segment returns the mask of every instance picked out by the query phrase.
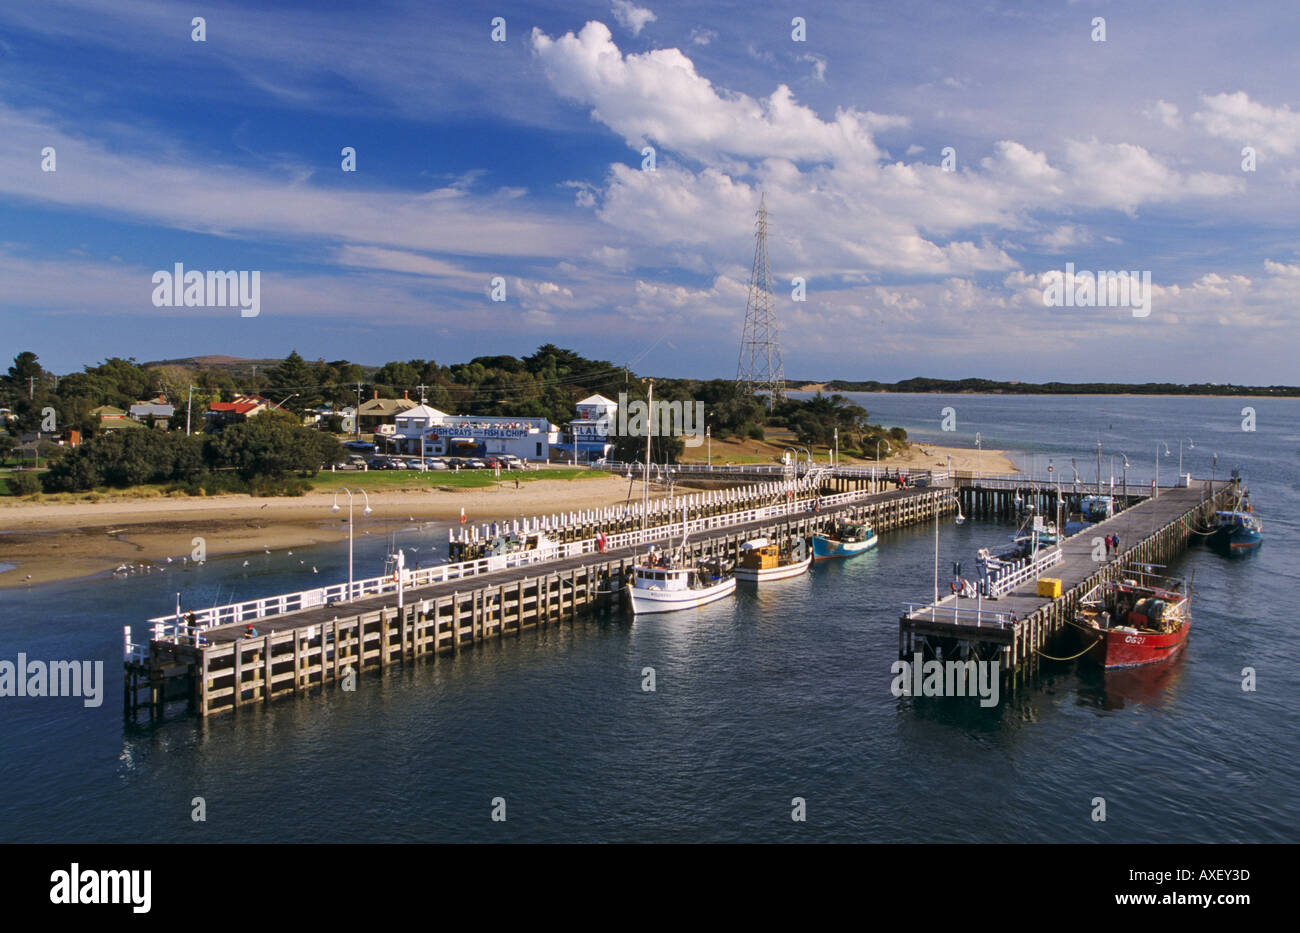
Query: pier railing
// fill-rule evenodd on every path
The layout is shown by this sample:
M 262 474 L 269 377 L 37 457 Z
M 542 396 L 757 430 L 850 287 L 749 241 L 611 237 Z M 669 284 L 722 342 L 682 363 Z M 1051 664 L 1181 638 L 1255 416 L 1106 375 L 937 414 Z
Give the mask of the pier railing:
M 564 543 L 552 543 L 542 547 L 419 569 L 401 570 L 401 589 L 414 589 L 513 568 L 541 564 L 592 553 L 639 547 L 654 543 L 670 543 L 693 534 L 809 512 L 815 503 L 826 509 L 853 504 L 874 495 L 864 489 L 815 498 L 791 498 L 767 505 L 605 536 L 603 544 L 595 537 Z M 149 619 L 153 640 L 187 644 L 202 644 L 202 632 L 217 626 L 252 623 L 259 619 L 317 607 L 342 605 L 363 598 L 397 593 L 400 584 L 396 572 L 382 576 L 223 605 Z M 127 653 L 132 650 L 128 632 Z
M 1058 545 L 1041 552 L 1023 565 L 1009 572 L 1001 574 L 989 582 L 987 587 L 989 597 L 995 598 L 1006 594 L 1022 584 L 1038 578 L 1050 567 L 1062 561 L 1064 554 Z
M 920 605 L 909 603 L 907 607 L 907 616 L 916 620 L 948 623 L 978 627 L 1006 628 L 1015 624 L 1014 613 L 1008 610 L 984 608 L 980 600 L 968 598 L 963 602 L 950 595 L 941 600 L 938 604 Z

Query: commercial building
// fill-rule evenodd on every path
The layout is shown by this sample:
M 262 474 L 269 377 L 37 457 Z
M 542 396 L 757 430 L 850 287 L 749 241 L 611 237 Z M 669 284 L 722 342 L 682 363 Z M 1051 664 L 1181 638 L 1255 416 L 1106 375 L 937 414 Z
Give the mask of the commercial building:
M 568 422 L 568 442 L 552 444 L 555 459 L 575 459 L 579 462 L 589 462 L 603 459 L 608 456 L 614 445 L 609 440 L 610 427 L 615 421 L 618 406 L 616 402 L 598 394 L 586 398 L 576 403 L 578 417 Z
M 511 454 L 525 460 L 544 461 L 551 456 L 551 447 L 558 441 L 558 428 L 543 417 L 499 417 L 468 415 L 449 415 L 423 403 L 396 415 L 393 433 L 376 433 L 375 439 L 382 449 L 403 455 L 484 457 L 496 454 Z

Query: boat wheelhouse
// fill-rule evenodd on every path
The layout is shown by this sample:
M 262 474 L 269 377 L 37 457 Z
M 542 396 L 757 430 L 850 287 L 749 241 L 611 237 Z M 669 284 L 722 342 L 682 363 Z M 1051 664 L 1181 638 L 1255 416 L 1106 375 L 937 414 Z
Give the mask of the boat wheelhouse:
M 800 535 L 779 545 L 766 538 L 759 538 L 744 542 L 740 549 L 740 559 L 734 573 L 738 580 L 757 583 L 786 579 L 806 573 L 814 559 L 805 539 Z

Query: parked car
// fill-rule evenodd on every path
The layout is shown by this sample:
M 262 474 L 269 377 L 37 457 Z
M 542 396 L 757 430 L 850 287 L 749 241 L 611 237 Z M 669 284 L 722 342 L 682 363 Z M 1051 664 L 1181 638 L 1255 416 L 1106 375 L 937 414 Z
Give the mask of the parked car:
M 479 458 L 471 458 L 466 462 L 466 466 L 473 469 L 485 469 L 488 465 L 485 461 Z
M 439 458 L 430 458 L 428 461 L 428 468 L 431 470 L 445 470 L 449 469 L 448 465 L 445 459 Z

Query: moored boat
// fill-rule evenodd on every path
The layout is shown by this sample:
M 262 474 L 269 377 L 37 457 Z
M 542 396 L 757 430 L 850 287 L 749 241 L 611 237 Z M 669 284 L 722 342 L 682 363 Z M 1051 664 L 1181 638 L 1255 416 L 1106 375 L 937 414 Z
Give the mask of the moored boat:
M 1242 488 L 1232 509 L 1215 512 L 1213 529 L 1208 537 L 1208 543 L 1230 554 L 1241 554 L 1249 552 L 1262 543 L 1262 523 L 1253 513 L 1249 491 Z M 1234 470 L 1234 479 L 1238 476 Z
M 722 598 L 734 592 L 737 580 L 728 567 L 716 561 L 676 561 L 669 555 L 661 555 L 653 550 L 633 567 L 633 578 L 626 589 L 633 612 L 637 614 L 659 613 L 702 606 Z
M 1100 584 L 1085 594 L 1076 611 L 1073 623 L 1087 646 L 1086 655 L 1107 669 L 1137 666 L 1161 662 L 1175 655 L 1185 643 L 1191 626 L 1190 602 L 1191 588 L 1178 578 L 1157 576 L 1152 565 L 1135 565 L 1132 577 Z
M 1210 543 L 1231 553 L 1240 553 L 1251 550 L 1262 543 L 1262 523 L 1250 511 L 1244 510 L 1232 510 L 1215 512 L 1215 529 L 1210 536 Z
M 783 545 L 778 545 L 763 537 L 745 542 L 741 545 L 741 557 L 733 574 L 738 580 L 757 583 L 786 579 L 803 574 L 810 568 L 813 558 L 803 537 L 799 536 L 788 541 Z
M 832 532 L 813 534 L 813 553 L 815 559 L 845 558 L 856 556 L 876 546 L 879 537 L 868 522 L 855 522 L 837 519 Z

